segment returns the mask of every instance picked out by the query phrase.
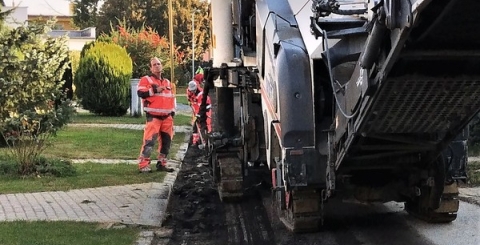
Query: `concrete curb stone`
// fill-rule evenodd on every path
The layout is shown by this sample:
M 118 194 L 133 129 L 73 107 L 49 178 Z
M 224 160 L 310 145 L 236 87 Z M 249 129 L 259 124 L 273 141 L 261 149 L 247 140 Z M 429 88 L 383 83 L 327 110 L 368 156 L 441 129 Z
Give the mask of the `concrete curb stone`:
M 160 228 L 165 220 L 166 216 L 166 212 L 176 178 L 181 167 L 188 145 L 190 135 L 187 131 L 184 142 L 180 147 L 175 157 L 181 161 L 169 161 L 169 167 L 173 167 L 175 171 L 166 175 L 163 183 L 159 183 L 158 188 L 151 188 L 152 193 L 149 193 L 149 197 L 145 203 L 144 210 L 147 214 L 156 214 L 155 217 L 148 217 L 145 219 L 150 221 L 154 220 L 156 222 L 144 223 L 153 228 Z M 148 230 L 148 234 L 143 232 L 139 235 L 139 239 L 137 240 L 136 245 L 151 245 L 155 237 L 166 238 L 170 237 L 166 233 L 152 230 Z M 145 215 L 142 213 L 141 218 Z
M 462 187 L 460 188 L 459 189 L 459 199 L 465 202 L 473 204 L 480 206 L 480 187 Z

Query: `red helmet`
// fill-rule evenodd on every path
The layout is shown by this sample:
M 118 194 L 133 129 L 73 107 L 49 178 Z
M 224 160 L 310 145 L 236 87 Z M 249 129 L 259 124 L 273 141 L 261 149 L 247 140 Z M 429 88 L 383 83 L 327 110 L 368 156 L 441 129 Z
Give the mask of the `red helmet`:
M 196 81 L 201 83 L 201 81 L 202 83 L 204 79 L 204 75 L 202 74 L 197 74 L 194 76 L 194 80 L 196 80 Z

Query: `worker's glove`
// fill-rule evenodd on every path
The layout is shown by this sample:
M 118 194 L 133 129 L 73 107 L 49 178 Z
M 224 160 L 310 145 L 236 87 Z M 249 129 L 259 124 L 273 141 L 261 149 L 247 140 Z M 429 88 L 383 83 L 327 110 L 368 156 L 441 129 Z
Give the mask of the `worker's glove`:
M 174 117 L 175 116 L 175 112 L 171 112 L 171 116 Z
M 164 87 L 163 86 L 159 86 L 155 84 L 153 84 L 152 87 L 155 93 L 161 93 L 164 89 Z

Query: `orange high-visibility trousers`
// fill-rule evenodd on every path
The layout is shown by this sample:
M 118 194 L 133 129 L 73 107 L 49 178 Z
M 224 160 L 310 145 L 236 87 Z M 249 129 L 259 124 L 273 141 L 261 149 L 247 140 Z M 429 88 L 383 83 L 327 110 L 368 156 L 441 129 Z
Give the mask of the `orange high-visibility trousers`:
M 144 131 L 143 142 L 140 153 L 139 162 L 139 169 L 149 165 L 150 163 L 150 157 L 154 146 L 156 141 L 158 141 L 158 159 L 162 164 L 163 166 L 167 165 L 165 159 L 169 152 L 174 132 L 173 131 L 173 119 L 170 115 L 167 118 L 161 119 L 157 117 L 147 117 L 147 120 Z

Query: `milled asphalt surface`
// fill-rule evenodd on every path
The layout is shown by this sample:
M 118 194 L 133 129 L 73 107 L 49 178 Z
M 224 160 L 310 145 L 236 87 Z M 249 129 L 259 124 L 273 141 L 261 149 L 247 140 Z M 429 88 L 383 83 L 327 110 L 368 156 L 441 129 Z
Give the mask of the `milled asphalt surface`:
M 121 186 L 113 186 L 65 191 L 9 194 L 0 195 L 0 221 L 12 221 L 21 220 L 36 221 L 40 220 L 57 221 L 78 221 L 106 223 L 110 226 L 127 225 L 144 225 L 152 228 L 151 230 L 143 231 L 135 244 L 140 245 L 149 245 L 157 233 L 152 231 L 162 225 L 170 194 L 182 161 L 187 148 L 187 143 L 183 143 L 175 157 L 167 163 L 176 170 L 167 174 L 163 182 L 137 184 Z M 480 187 L 473 188 L 460 188 L 460 199 L 480 206 Z M 106 164 L 127 163 L 136 164 L 137 160 L 95 159 L 74 159 L 73 162 L 97 162 Z M 128 124 L 99 124 L 95 127 L 109 127 L 142 130 L 144 125 Z M 185 142 L 188 142 L 190 127 L 176 127 L 175 132 L 187 132 Z M 70 126 L 93 126 L 85 124 L 74 124 Z M 480 161 L 476 158 L 469 158 L 469 161 Z M 132 167 L 132 171 L 136 171 L 136 167 Z

